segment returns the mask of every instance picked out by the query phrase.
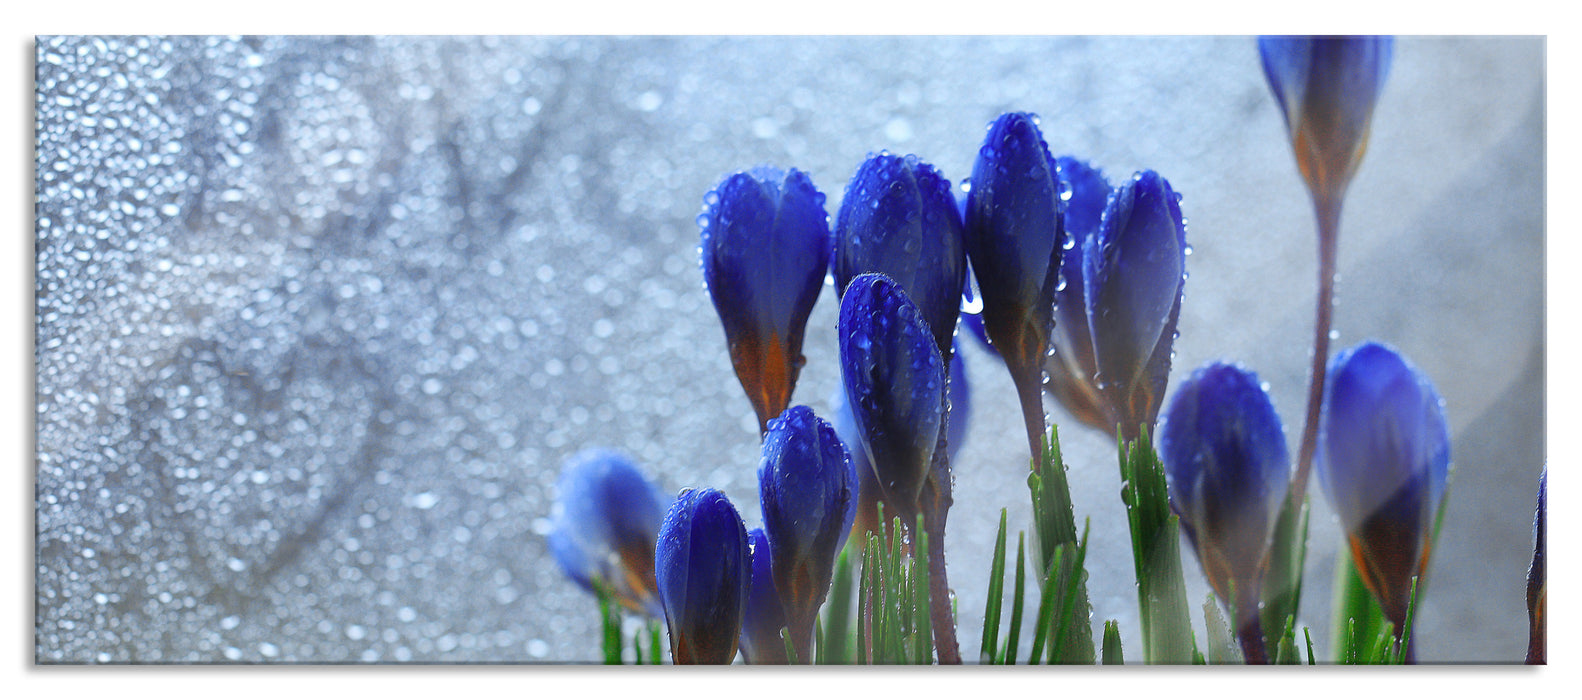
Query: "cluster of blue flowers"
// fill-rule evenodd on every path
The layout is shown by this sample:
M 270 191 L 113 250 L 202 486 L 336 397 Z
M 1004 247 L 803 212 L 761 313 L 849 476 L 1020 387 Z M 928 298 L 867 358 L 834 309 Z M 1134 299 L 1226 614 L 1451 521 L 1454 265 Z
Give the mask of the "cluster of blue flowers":
M 763 167 L 726 176 L 706 197 L 700 222 L 702 269 L 738 378 L 758 419 L 763 446 L 758 471 L 763 526 L 749 531 L 731 501 L 715 489 L 684 489 L 665 511 L 653 486 L 623 458 L 610 452 L 583 453 L 566 462 L 551 549 L 572 579 L 586 587 L 600 586 L 632 611 L 665 618 L 675 663 L 730 663 L 739 649 L 751 664 L 811 660 L 815 622 L 849 532 L 871 530 L 878 502 L 913 535 L 927 534 L 932 585 L 945 592 L 943 527 L 951 502 L 951 453 L 966 436 L 967 380 L 954 343 L 964 297 L 981 294 L 982 313 L 964 320 L 1003 361 L 1019 392 L 1035 465 L 1047 431 L 1041 398 L 1047 393 L 1083 424 L 1130 442 L 1146 439 L 1156 424 L 1170 501 L 1215 593 L 1232 613 L 1247 662 L 1268 660 L 1259 615 L 1277 522 L 1306 485 L 1306 455 L 1294 471 L 1282 422 L 1258 376 L 1235 363 L 1210 362 L 1182 381 L 1162 416 L 1189 254 L 1179 196 L 1158 172 L 1140 171 L 1113 188 L 1099 169 L 1071 156 L 1052 157 L 1034 115 L 1010 112 L 991 122 L 962 200 L 936 168 L 912 155 L 872 154 L 856 169 L 831 228 L 822 195 L 804 172 Z M 1317 422 L 1309 414 L 1310 453 L 1329 502 L 1341 517 L 1358 573 L 1398 630 L 1404 625 L 1414 583 L 1424 573 L 1448 476 L 1449 441 L 1442 401 L 1427 378 L 1387 344 L 1367 342 L 1328 358 L 1327 341 L 1319 348 Z M 1334 213 L 1365 149 L 1369 122 L 1393 51 L 1389 39 L 1266 39 L 1258 46 L 1321 220 Z M 837 332 L 843 389 L 833 423 L 790 401 L 801 369 L 805 326 L 828 273 L 840 299 Z M 960 662 L 947 595 L 935 595 L 932 633 L 940 663 Z

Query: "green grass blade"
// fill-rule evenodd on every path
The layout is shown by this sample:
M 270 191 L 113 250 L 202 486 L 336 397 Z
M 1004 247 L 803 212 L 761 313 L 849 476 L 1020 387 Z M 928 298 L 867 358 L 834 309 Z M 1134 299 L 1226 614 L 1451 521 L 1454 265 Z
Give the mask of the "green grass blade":
M 1052 663 L 1092 665 L 1094 661 L 1092 639 L 1083 639 L 1092 628 L 1087 624 L 1077 625 L 1075 619 L 1079 603 L 1085 605 L 1087 601 L 1085 594 L 1085 557 L 1087 549 L 1090 521 L 1085 521 L 1084 529 L 1069 565 L 1062 568 L 1059 586 L 1059 619 L 1050 649 Z M 1085 621 L 1088 611 L 1084 609 L 1081 615 Z
M 1049 568 L 1044 571 L 1041 600 L 1035 619 L 1034 636 L 1028 659 L 1030 665 L 1040 664 L 1043 657 L 1046 639 L 1053 624 L 1054 608 L 1054 600 L 1058 587 L 1053 580 L 1061 565 L 1065 549 L 1057 548 L 1052 556 Z
M 1271 541 L 1270 564 L 1263 583 L 1263 605 L 1260 615 L 1264 630 L 1280 629 L 1286 619 L 1298 617 L 1304 579 L 1304 568 L 1308 541 L 1310 510 L 1309 499 L 1305 497 L 1300 504 L 1287 500 L 1283 503 Z
M 785 648 L 787 663 L 790 665 L 798 665 L 800 662 L 798 658 L 794 644 L 791 639 L 789 629 L 785 627 L 782 627 L 779 634 Z
M 607 665 L 622 665 L 622 638 L 620 612 L 608 590 L 603 584 L 596 581 L 595 588 L 600 614 L 603 662 Z
M 650 621 L 649 625 L 650 645 L 650 664 L 656 666 L 662 664 L 661 636 L 660 625 L 657 621 Z
M 873 623 L 876 614 L 874 600 L 877 593 L 877 559 L 880 546 L 878 537 L 870 532 L 868 539 L 868 544 L 864 549 L 861 575 L 859 581 L 857 629 L 858 641 L 856 646 L 857 664 L 874 664 L 873 655 L 874 642 Z
M 848 539 L 848 544 L 839 555 L 835 568 L 830 591 L 822 618 L 827 621 L 819 635 L 819 662 L 831 664 L 852 664 L 851 654 L 853 567 L 850 557 L 853 542 Z
M 1051 426 L 1046 434 L 1042 450 L 1027 480 L 1033 509 L 1034 529 L 1032 533 L 1035 572 L 1046 572 L 1054 552 L 1063 546 L 1077 547 L 1078 538 L 1068 480 L 1067 468 L 1062 459 L 1057 427 Z M 1062 635 L 1059 643 L 1053 643 L 1049 649 L 1057 657 L 1069 662 L 1094 663 L 1095 653 L 1090 617 L 1092 609 L 1086 586 L 1086 573 L 1078 568 L 1074 579 L 1063 571 L 1060 577 L 1052 580 L 1063 585 L 1074 581 L 1075 589 L 1058 602 L 1057 610 L 1065 608 L 1067 600 L 1071 601 L 1072 613 L 1066 616 L 1071 629 Z M 1069 569 L 1073 560 L 1072 552 L 1067 551 L 1064 568 Z M 1046 578 L 1035 574 L 1035 580 L 1042 585 Z
M 1242 661 L 1233 633 L 1226 619 L 1220 610 L 1215 595 L 1211 593 L 1206 596 L 1203 608 L 1205 625 L 1207 636 L 1205 657 L 1209 664 L 1230 664 Z
M 1394 641 L 1393 630 L 1393 624 L 1386 622 L 1374 640 L 1366 656 L 1366 663 L 1372 665 L 1380 665 L 1388 663 L 1392 645 Z
M 1191 663 L 1200 657 L 1191 629 L 1179 548 L 1178 519 L 1170 510 L 1162 464 L 1153 451 L 1146 427 L 1135 442 L 1128 444 L 1118 440 L 1118 455 L 1123 483 L 1122 498 L 1126 506 L 1133 549 L 1145 659 L 1147 663 Z
M 1025 537 L 1024 533 L 1019 533 L 1015 577 L 1010 625 L 1005 645 L 998 659 L 999 663 L 1006 664 L 1014 664 L 1021 631 L 1021 626 L 1024 606 L 1025 586 Z
M 1291 636 L 1282 636 L 1279 640 L 1276 657 L 1276 664 L 1281 665 L 1296 665 L 1300 664 L 1300 657 L 1294 643 L 1294 638 Z
M 925 665 L 932 663 L 933 648 L 930 590 L 930 572 L 928 567 L 929 553 L 929 537 L 922 525 L 922 517 L 920 514 L 915 532 L 918 533 L 914 556 L 910 564 L 911 571 L 909 577 L 913 583 L 909 593 L 912 620 L 914 655 L 914 664 Z
M 991 561 L 980 651 L 980 664 L 993 664 L 995 657 L 1000 624 L 1006 553 L 1007 509 L 1001 508 L 999 526 Z
M 1372 663 L 1371 645 L 1387 622 L 1382 609 L 1364 583 L 1356 569 L 1348 546 L 1342 543 L 1336 562 L 1336 578 L 1333 608 L 1335 612 L 1332 627 L 1337 644 L 1345 639 L 1352 647 L 1336 649 L 1335 656 L 1339 663 Z
M 815 644 L 813 665 L 828 665 L 826 649 L 822 641 L 824 636 L 822 620 L 815 618 L 814 625 L 814 634 Z
M 1407 663 L 1414 623 L 1415 610 L 1418 597 L 1418 587 L 1419 577 L 1414 576 L 1412 580 L 1406 617 L 1403 624 L 1402 633 L 1393 662 L 1398 665 Z
M 1066 469 L 1062 459 L 1057 427 L 1050 426 L 1041 455 L 1034 464 L 1028 482 L 1033 499 L 1034 515 L 1034 538 L 1038 555 L 1037 566 L 1040 571 L 1047 569 L 1049 560 L 1058 544 L 1075 543 L 1077 534 Z
M 1105 622 L 1102 646 L 1103 665 L 1124 665 L 1124 657 L 1118 623 L 1116 620 L 1109 620 Z
M 888 663 L 900 663 L 904 658 L 902 633 L 905 602 L 902 592 L 904 588 L 901 572 L 902 551 L 904 534 L 899 517 L 895 517 L 891 530 L 891 546 L 883 569 L 885 576 L 885 604 L 882 609 L 886 617 L 885 653 L 884 657 Z

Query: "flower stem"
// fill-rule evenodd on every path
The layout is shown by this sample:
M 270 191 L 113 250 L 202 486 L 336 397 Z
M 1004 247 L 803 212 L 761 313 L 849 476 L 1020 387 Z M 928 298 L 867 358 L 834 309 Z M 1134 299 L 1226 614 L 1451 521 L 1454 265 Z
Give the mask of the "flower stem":
M 953 502 L 952 491 L 952 479 L 947 441 L 948 434 L 949 412 L 947 408 L 946 420 L 942 422 L 928 477 L 925 482 L 918 506 L 922 516 L 922 527 L 927 534 L 927 545 L 930 609 L 930 619 L 936 652 L 940 664 L 958 665 L 962 663 L 950 601 L 950 590 L 947 579 L 944 544 L 946 518 Z M 917 523 L 915 518 L 907 522 Z
M 941 665 L 958 665 L 962 663 L 951 604 L 944 549 L 945 525 L 949 509 L 953 503 L 953 476 L 951 472 L 948 441 L 951 407 L 947 401 L 929 470 L 918 504 L 921 515 L 921 525 L 927 536 L 927 560 L 929 590 L 930 624 L 938 660 Z M 944 366 L 950 367 L 948 351 Z M 959 381 L 953 377 L 947 381 Z M 906 522 L 916 523 L 915 519 Z
M 1011 376 L 1018 395 L 1031 455 L 1036 468 L 1039 462 L 1046 430 L 1042 398 L 1042 367 L 1036 364 L 1029 368 L 1012 368 Z
M 1246 620 L 1238 624 L 1237 634 L 1245 663 L 1249 665 L 1266 665 L 1270 663 L 1260 617 L 1258 613 L 1259 594 L 1254 586 L 1248 595 L 1237 594 L 1241 599 L 1238 603 L 1235 615 Z M 1244 613 L 1240 610 L 1250 610 L 1250 613 Z
M 1312 365 L 1307 411 L 1296 471 L 1292 480 L 1291 502 L 1300 504 L 1304 496 L 1316 446 L 1318 425 L 1322 409 L 1334 305 L 1333 301 L 1341 201 L 1339 197 L 1315 197 L 1315 208 L 1318 224 L 1319 263 L 1318 272 L 1319 291 L 1317 296 Z
M 928 554 L 930 614 L 935 646 L 940 665 L 958 665 L 962 663 L 950 601 L 950 591 L 947 579 L 944 546 L 945 522 L 945 508 L 925 508 L 923 521 L 928 537 Z

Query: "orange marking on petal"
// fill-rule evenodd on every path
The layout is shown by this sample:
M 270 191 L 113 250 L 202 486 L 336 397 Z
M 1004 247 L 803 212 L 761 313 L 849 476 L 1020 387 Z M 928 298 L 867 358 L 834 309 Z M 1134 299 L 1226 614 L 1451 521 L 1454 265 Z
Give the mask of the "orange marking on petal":
M 656 597 L 657 585 L 654 565 L 655 555 L 653 545 L 646 543 L 621 545 L 618 552 L 624 576 L 624 590 L 617 590 L 618 600 L 629 609 L 641 613 L 648 613 L 648 603 Z
M 762 432 L 769 420 L 779 416 L 789 404 L 797 370 L 789 360 L 784 342 L 777 333 L 771 333 L 766 340 L 754 334 L 748 334 L 731 345 L 731 353 L 734 369 L 755 410 Z

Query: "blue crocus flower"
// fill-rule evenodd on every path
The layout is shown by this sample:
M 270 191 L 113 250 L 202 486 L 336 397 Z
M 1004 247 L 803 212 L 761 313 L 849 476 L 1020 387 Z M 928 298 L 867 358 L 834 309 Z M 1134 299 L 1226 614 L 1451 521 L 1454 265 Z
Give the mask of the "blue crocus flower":
M 775 584 L 768 540 L 762 528 L 756 528 L 748 533 L 752 551 L 752 565 L 751 588 L 743 621 L 740 646 L 743 657 L 749 664 L 787 664 L 788 660 L 780 632 L 786 625 L 784 610 Z
M 763 167 L 730 175 L 705 197 L 705 211 L 700 215 L 702 268 L 708 291 L 723 325 L 734 369 L 756 412 L 761 430 L 787 407 L 805 357 L 801 354 L 806 324 L 828 269 L 831 243 L 823 196 L 804 172 Z
M 1441 398 L 1428 379 L 1392 348 L 1375 342 L 1367 342 L 1336 355 L 1328 370 L 1315 462 L 1320 481 L 1345 530 L 1358 573 L 1398 630 L 1404 624 L 1413 576 L 1422 576 L 1430 553 L 1432 526 L 1446 493 L 1450 458 L 1450 440 Z
M 967 253 L 983 298 L 982 324 L 1023 394 L 1024 413 L 1033 408 L 1026 405 L 1029 394 L 1036 400 L 1049 339 L 1064 242 L 1060 183 L 1057 168 L 1038 129 L 1036 117 L 1025 113 L 1006 113 L 992 123 L 973 169 L 964 222 Z M 1030 440 L 1036 439 L 1029 421 Z M 1041 424 L 1035 432 L 1042 436 Z
M 1197 370 L 1181 384 L 1162 419 L 1159 434 L 1159 453 L 1168 477 L 1169 498 L 1214 590 L 1227 607 L 1234 607 L 1249 662 L 1265 658 L 1258 618 L 1261 581 L 1268 563 L 1270 539 L 1290 482 L 1290 458 L 1281 421 L 1256 375 L 1233 364 L 1212 363 Z
M 677 664 L 729 664 L 736 654 L 751 583 L 751 555 L 746 530 L 736 508 L 717 489 L 684 489 L 666 514 L 660 530 L 654 565 L 659 596 L 667 622 L 673 662 Z
M 878 480 L 883 499 L 908 524 L 914 522 L 918 509 L 918 498 L 930 472 L 946 407 L 945 365 L 922 314 L 893 280 L 876 272 L 857 276 L 848 286 L 842 300 L 838 324 L 838 337 L 844 386 L 863 445 Z
M 949 183 L 934 167 L 912 155 L 900 156 L 884 152 L 871 155 L 863 162 L 848 185 L 836 219 L 832 265 L 837 289 L 844 291 L 856 275 L 872 272 L 883 273 L 898 283 L 918 307 L 933 333 L 941 356 L 949 357 L 967 271 L 960 214 Z
M 553 527 L 547 539 L 550 551 L 566 575 L 589 592 L 603 586 L 616 601 L 633 611 L 657 617 L 662 613 L 656 594 L 653 564 L 656 538 L 665 509 L 663 496 L 626 456 L 608 449 L 590 449 L 578 453 L 565 460 L 557 486 L 558 494 L 552 519 Z
M 1165 393 L 1185 277 L 1185 227 L 1177 196 L 1165 179 L 1152 171 L 1143 171 L 1115 190 L 1107 203 L 1096 237 L 1084 250 L 1083 279 L 1096 366 L 1095 382 L 1109 410 L 1109 421 L 1119 425 L 1120 433 L 1128 440 L 1137 439 L 1140 427 L 1153 425 Z
M 1096 251 L 1094 241 L 1112 188 L 1100 170 L 1069 156 L 1062 156 L 1055 161 L 1068 195 L 1064 218 L 1067 247 L 1061 259 L 1061 280 L 1055 292 L 1055 323 L 1051 337 L 1052 351 L 1044 362 L 1046 390 L 1074 417 L 1085 424 L 1114 435 L 1116 425 L 1110 418 L 1094 379 L 1097 369 L 1089 323 L 1083 267 L 1086 259 Z
M 818 610 L 828 592 L 839 545 L 852 525 L 848 513 L 858 494 L 858 483 L 848 453 L 832 426 L 804 406 L 794 406 L 770 422 L 763 444 L 759 469 L 760 501 L 773 564 L 776 587 L 780 595 L 793 643 L 802 662 L 810 664 L 813 627 Z
M 1393 37 L 1354 36 L 1350 37 L 1260 37 L 1258 45 L 1266 77 L 1281 108 L 1300 169 L 1316 201 L 1339 203 L 1367 147 L 1372 115 L 1389 71 L 1393 50 Z
M 880 499 L 880 488 L 850 406 L 845 397 L 845 391 L 841 388 L 831 398 L 831 423 L 840 439 L 847 447 L 860 486 L 858 499 L 853 503 L 855 519 L 847 517 L 856 524 L 856 531 L 860 533 L 874 530 L 877 524 L 876 504 Z M 952 357 L 949 384 L 950 409 L 947 417 L 947 453 L 950 463 L 954 464 L 957 456 L 969 433 L 972 399 L 966 364 L 962 357 L 959 345 Z M 844 546 L 844 536 L 838 550 Z

